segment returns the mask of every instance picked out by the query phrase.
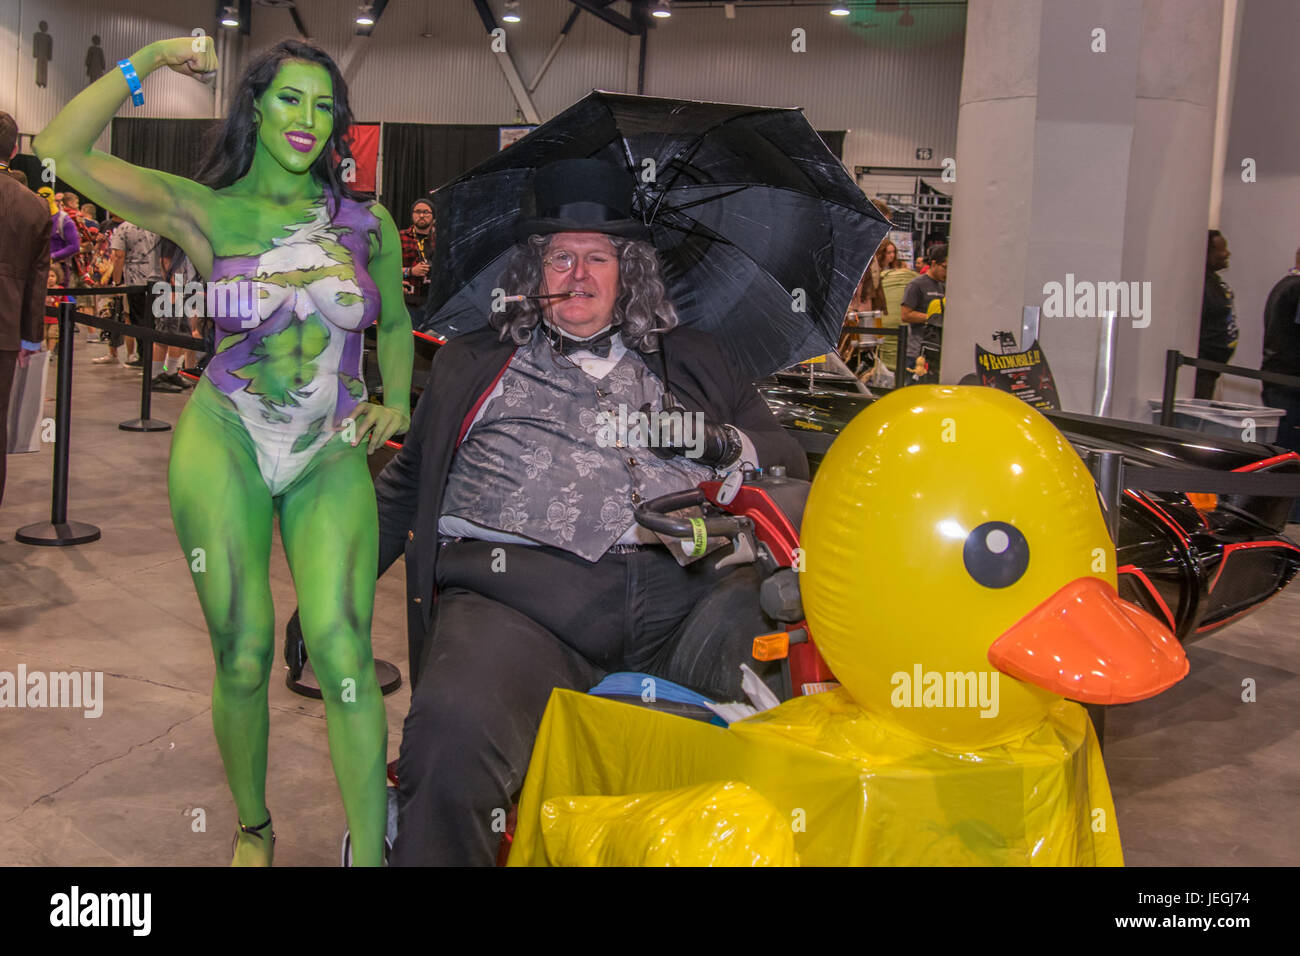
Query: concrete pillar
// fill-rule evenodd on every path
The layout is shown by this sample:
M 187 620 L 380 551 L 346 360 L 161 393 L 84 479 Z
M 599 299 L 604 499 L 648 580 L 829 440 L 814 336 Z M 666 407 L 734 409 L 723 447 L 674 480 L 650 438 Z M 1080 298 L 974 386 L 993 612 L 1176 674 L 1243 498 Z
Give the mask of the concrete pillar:
M 1219 228 L 1225 234 L 1232 256 L 1230 266 L 1222 275 L 1233 289 L 1241 337 L 1232 363 L 1258 369 L 1262 358 L 1263 308 L 1270 290 L 1294 264 L 1295 251 L 1300 245 L 1300 125 L 1295 120 L 1293 106 L 1300 82 L 1300 12 L 1292 0 L 1249 0 L 1244 4 L 1223 183 Z M 1220 398 L 1259 404 L 1259 384 L 1246 379 L 1221 379 Z M 1253 176 L 1243 177 L 1243 160 L 1253 160 Z
M 1065 410 L 1093 413 L 1102 310 L 1097 293 L 1116 292 L 1099 284 L 1123 282 L 1138 296 L 1111 302 L 1121 309 L 1110 416 L 1147 420 L 1146 398 L 1159 398 L 1165 348 L 1194 352 L 1198 333 L 1223 0 L 1101 0 L 1083 5 L 1067 0 L 972 0 L 968 8 L 942 378 L 953 383 L 974 369 L 974 343 L 993 349 L 993 331 L 1019 328 L 1023 305 L 1060 306 L 1065 315 L 1042 317 L 1039 339 L 1050 361 Z M 1051 283 L 1060 284 L 1061 295 L 1050 297 Z M 1061 301 L 1073 286 L 1074 302 Z M 1191 376 L 1180 391 L 1190 394 Z M 1081 292 L 1091 282 L 1093 296 Z

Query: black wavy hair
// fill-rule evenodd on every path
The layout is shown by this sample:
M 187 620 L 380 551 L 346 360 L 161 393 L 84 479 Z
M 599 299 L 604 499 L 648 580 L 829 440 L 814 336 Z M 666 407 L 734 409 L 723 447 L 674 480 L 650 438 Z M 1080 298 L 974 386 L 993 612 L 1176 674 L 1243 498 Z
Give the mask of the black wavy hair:
M 257 139 L 256 103 L 272 83 L 281 65 L 287 61 L 299 61 L 321 65 L 328 71 L 331 80 L 333 99 L 333 128 L 330 138 L 310 168 L 311 176 L 325 188 L 330 215 L 334 216 L 339 196 L 359 201 L 366 198 L 354 190 L 343 180 L 340 169 L 344 161 L 354 157 L 344 136 L 353 124 L 346 83 L 335 61 L 319 46 L 309 41 L 287 38 L 255 56 L 249 64 L 240 80 L 227 116 L 208 141 L 207 155 L 195 177 L 196 181 L 215 189 L 225 188 L 243 177 L 251 166 Z

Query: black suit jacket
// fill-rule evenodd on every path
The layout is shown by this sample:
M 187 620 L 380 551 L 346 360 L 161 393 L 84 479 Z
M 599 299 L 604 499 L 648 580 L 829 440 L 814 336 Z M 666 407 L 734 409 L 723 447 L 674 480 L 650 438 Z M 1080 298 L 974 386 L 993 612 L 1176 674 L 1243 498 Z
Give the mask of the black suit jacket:
M 0 305 L 0 350 L 19 350 L 21 339 L 38 343 L 43 337 L 44 301 L 49 270 L 51 221 L 48 204 L 39 196 L 5 172 L 0 171 Z
M 470 417 L 504 372 L 516 348 L 512 341 L 499 342 L 495 330 L 487 328 L 455 338 L 436 352 L 427 385 L 418 402 L 403 447 L 375 480 L 379 518 L 379 574 L 385 572 L 399 556 L 405 553 L 410 677 L 415 682 L 433 615 L 439 515 L 452 460 Z M 728 363 L 716 341 L 709 334 L 681 326 L 661 338 L 671 394 L 689 411 L 702 412 L 709 421 L 733 424 L 751 438 L 762 466 L 784 465 L 790 478 L 809 478 L 807 459 L 797 442 L 785 432 L 751 383 Z M 658 357 L 647 356 L 651 369 L 659 373 Z

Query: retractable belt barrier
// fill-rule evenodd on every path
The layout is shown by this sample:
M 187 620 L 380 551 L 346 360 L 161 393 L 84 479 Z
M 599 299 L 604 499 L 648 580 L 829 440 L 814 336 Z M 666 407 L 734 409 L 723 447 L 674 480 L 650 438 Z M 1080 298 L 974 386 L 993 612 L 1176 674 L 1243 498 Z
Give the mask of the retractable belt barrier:
M 1180 367 L 1185 365 L 1230 376 L 1240 377 L 1293 388 L 1300 388 L 1300 377 L 1251 369 L 1183 355 L 1178 349 L 1168 349 L 1166 353 L 1166 362 L 1160 425 L 1172 427 L 1174 422 L 1177 378 Z
M 73 330 L 76 322 L 141 340 L 147 344 L 159 343 L 204 352 L 207 344 L 201 339 L 77 312 L 73 303 L 62 303 L 58 309 L 47 309 L 46 315 L 58 315 L 61 341 L 66 347 L 59 348 L 51 520 L 17 529 L 16 540 L 33 545 L 66 546 L 97 540 L 101 531 L 92 525 L 67 520 L 67 509 Z M 1248 495 L 1262 497 L 1300 497 L 1300 474 L 1221 472 L 1204 469 L 1122 467 L 1119 488 L 1159 492 L 1190 492 Z M 1180 363 L 1282 384 L 1300 386 L 1300 378 L 1267 373 L 1184 357 L 1175 350 L 1168 350 L 1165 414 L 1172 416 L 1172 388 Z M 151 419 L 152 348 L 142 348 L 141 418 L 121 423 L 118 428 L 130 431 L 157 431 L 171 429 L 169 424 Z M 56 289 L 55 294 L 111 295 L 148 290 L 147 285 Z M 796 433 L 805 451 L 825 455 L 836 437 L 822 433 Z M 906 341 L 907 330 L 862 328 L 852 330 L 857 334 L 894 334 Z
M 77 312 L 74 303 L 63 303 L 56 309 L 47 309 L 45 313 L 59 318 L 58 376 L 56 397 L 53 478 L 50 521 L 33 524 L 18 529 L 15 536 L 19 542 L 43 546 L 66 546 L 86 543 L 99 539 L 101 530 L 93 525 L 67 520 L 71 394 L 74 330 L 77 323 L 127 335 L 144 343 L 140 349 L 142 376 L 140 418 L 119 424 L 121 430 L 145 432 L 168 430 L 171 425 L 150 418 L 152 371 L 152 343 L 159 343 L 204 352 L 208 349 L 204 340 Z M 51 294 L 84 295 L 115 295 L 149 290 L 147 286 L 119 286 L 111 287 L 48 289 Z
M 207 344 L 201 339 L 176 333 L 160 331 L 149 327 L 122 322 L 81 312 L 73 312 L 75 320 L 83 324 L 143 341 L 150 346 L 156 343 L 201 352 L 207 352 Z M 140 418 L 119 423 L 121 430 L 146 432 L 170 430 L 170 424 L 151 418 L 152 370 L 153 364 L 152 347 L 141 347 L 139 351 L 142 372 Z M 147 285 L 51 289 L 52 293 L 74 295 L 115 295 L 149 290 Z M 60 341 L 72 341 L 66 335 L 62 321 L 62 310 L 71 304 L 65 302 L 57 309 L 46 308 L 46 314 L 60 317 Z

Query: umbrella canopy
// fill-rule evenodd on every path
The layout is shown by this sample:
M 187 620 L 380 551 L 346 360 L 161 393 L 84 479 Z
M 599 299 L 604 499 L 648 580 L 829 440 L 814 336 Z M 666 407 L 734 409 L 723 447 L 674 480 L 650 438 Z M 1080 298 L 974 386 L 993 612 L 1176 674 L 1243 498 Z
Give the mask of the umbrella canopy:
M 845 311 L 877 246 L 890 227 L 798 110 L 678 100 L 595 91 L 494 157 L 434 192 L 438 234 L 431 288 L 420 330 L 448 338 L 486 325 L 493 295 L 513 249 L 518 217 L 532 214 L 532 183 L 536 168 L 563 158 L 596 158 L 625 168 L 637 179 L 632 213 L 649 227 L 669 295 L 683 323 L 711 332 L 753 379 L 836 348 Z M 508 288 L 507 295 L 534 291 Z

